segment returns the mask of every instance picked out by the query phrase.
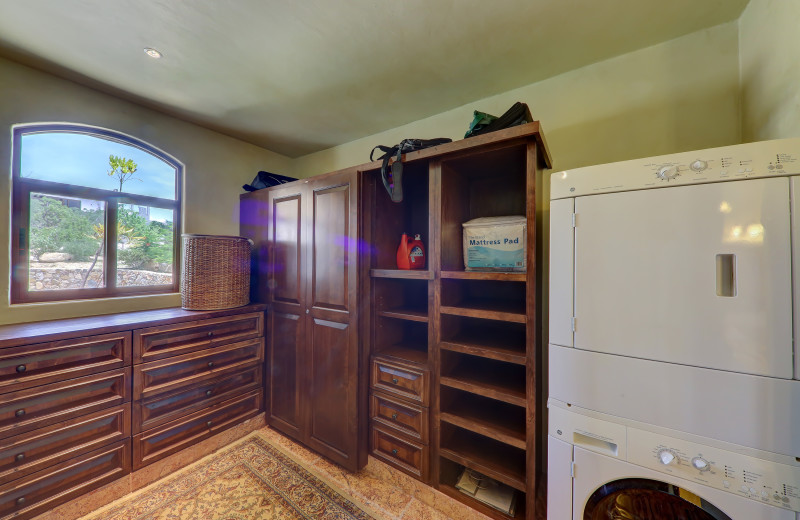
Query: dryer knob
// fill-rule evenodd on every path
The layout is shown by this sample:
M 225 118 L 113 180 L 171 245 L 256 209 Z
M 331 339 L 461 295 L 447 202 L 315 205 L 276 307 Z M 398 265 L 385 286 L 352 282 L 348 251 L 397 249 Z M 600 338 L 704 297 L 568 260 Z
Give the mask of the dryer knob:
M 663 449 L 658 452 L 658 458 L 660 462 L 664 465 L 669 465 L 677 458 L 675 454 L 671 451 L 666 449 Z
M 656 171 L 656 176 L 658 179 L 668 181 L 675 178 L 679 175 L 678 172 L 678 168 L 675 166 L 663 166 Z
M 708 162 L 698 159 L 691 163 L 690 167 L 693 171 L 698 172 L 704 171 L 708 166 Z
M 701 457 L 694 457 L 692 460 L 692 465 L 697 469 L 701 471 L 706 471 L 710 469 L 708 461 Z

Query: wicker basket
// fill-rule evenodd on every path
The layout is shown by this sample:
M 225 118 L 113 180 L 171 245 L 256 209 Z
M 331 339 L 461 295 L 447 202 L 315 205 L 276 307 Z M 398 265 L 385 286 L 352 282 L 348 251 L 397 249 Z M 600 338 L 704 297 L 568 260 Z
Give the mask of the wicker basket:
M 208 310 L 225 309 L 243 306 L 249 304 L 251 240 L 242 237 L 189 234 L 183 234 L 181 289 L 182 307 L 189 310 Z

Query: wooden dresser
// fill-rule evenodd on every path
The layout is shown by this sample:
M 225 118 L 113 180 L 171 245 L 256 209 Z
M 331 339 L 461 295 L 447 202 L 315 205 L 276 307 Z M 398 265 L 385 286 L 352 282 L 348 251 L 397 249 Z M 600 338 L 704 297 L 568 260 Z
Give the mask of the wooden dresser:
M 168 309 L 6 326 L 0 327 L 0 520 L 30 518 L 200 441 L 260 413 L 263 409 L 264 307 L 260 304 L 222 311 L 192 311 Z

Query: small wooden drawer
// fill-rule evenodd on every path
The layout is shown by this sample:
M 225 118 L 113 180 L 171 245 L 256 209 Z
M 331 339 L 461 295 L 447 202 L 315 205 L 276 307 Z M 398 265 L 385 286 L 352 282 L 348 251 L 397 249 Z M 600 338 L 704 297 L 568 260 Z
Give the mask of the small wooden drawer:
M 423 406 L 428 406 L 429 399 L 428 384 L 429 374 L 426 370 L 377 358 L 372 361 L 371 385 L 374 389 L 382 390 L 401 397 L 422 403 Z
M 63 340 L 0 349 L 0 394 L 106 371 L 131 365 L 131 332 L 120 333 L 80 337 Z
M 371 455 L 423 481 L 428 481 L 429 453 L 429 447 L 403 440 L 391 434 L 373 426 L 371 430 Z
M 263 313 L 257 312 L 162 326 L 140 329 L 133 332 L 133 363 L 140 363 L 188 353 L 206 349 L 214 346 L 247 339 L 263 336 Z
M 201 411 L 133 436 L 133 466 L 136 470 L 201 441 L 234 425 L 258 414 L 262 407 L 262 393 L 258 391 L 214 405 L 208 409 Z
M 131 435 L 130 407 L 123 405 L 86 415 L 9 438 L 0 441 L 0 485 L 44 469 L 82 454 L 125 439 Z
M 379 392 L 373 392 L 370 397 L 370 415 L 373 423 L 378 423 L 423 444 L 428 444 L 429 425 L 429 413 L 427 408 L 397 400 Z
M 126 440 L 65 461 L 7 484 L 0 486 L 0 520 L 25 520 L 46 512 L 59 505 L 120 478 L 131 472 L 130 439 Z
M 212 374 L 228 373 L 264 361 L 264 342 L 263 337 L 220 346 L 210 349 L 134 366 L 134 400 L 146 399 L 155 395 L 178 390 L 195 384 Z
M 141 401 L 133 401 L 133 433 L 138 433 L 179 418 L 217 403 L 254 390 L 261 389 L 263 366 L 259 360 L 247 367 L 235 367 L 230 370 L 213 374 L 207 374 L 191 385 L 180 388 L 171 392 L 162 393 Z
M 61 423 L 76 416 L 90 413 L 119 405 L 130 400 L 130 386 L 131 367 L 74 379 L 64 382 L 51 384 L 7 394 L 0 400 L 0 439 L 57 423 Z

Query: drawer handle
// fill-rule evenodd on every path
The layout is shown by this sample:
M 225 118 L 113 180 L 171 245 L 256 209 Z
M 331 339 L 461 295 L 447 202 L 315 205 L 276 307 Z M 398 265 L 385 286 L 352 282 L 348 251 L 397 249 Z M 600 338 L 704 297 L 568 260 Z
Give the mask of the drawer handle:
M 26 372 L 27 368 L 25 364 L 21 364 L 16 367 L 16 372 L 21 374 L 22 373 Z
M 24 453 L 20 453 L 15 456 L 15 461 L 18 462 L 18 463 L 23 461 L 25 457 Z
M 397 419 L 398 415 L 397 413 L 393 413 L 391 416 L 392 419 L 395 420 Z
M 399 380 L 397 378 L 393 378 L 392 381 L 393 384 L 398 384 Z
M 206 389 L 205 395 L 208 397 L 212 396 L 213 392 L 212 389 L 208 389 L 207 391 Z
M 392 449 L 392 453 L 393 455 L 397 455 L 398 453 L 398 449 Z
M 208 368 L 212 368 L 214 367 L 214 363 L 213 361 L 209 361 L 207 364 Z
M 207 335 L 208 337 L 212 337 L 213 336 L 213 332 L 208 332 Z
M 20 497 L 16 499 L 16 505 L 18 506 L 22 506 L 24 505 L 26 501 L 24 497 Z
M 20 410 L 16 410 L 15 415 L 16 417 L 20 418 L 24 416 L 26 412 L 25 413 L 25 409 L 18 409 Z
M 208 421 L 206 424 L 207 427 L 210 428 L 212 427 L 212 421 Z

